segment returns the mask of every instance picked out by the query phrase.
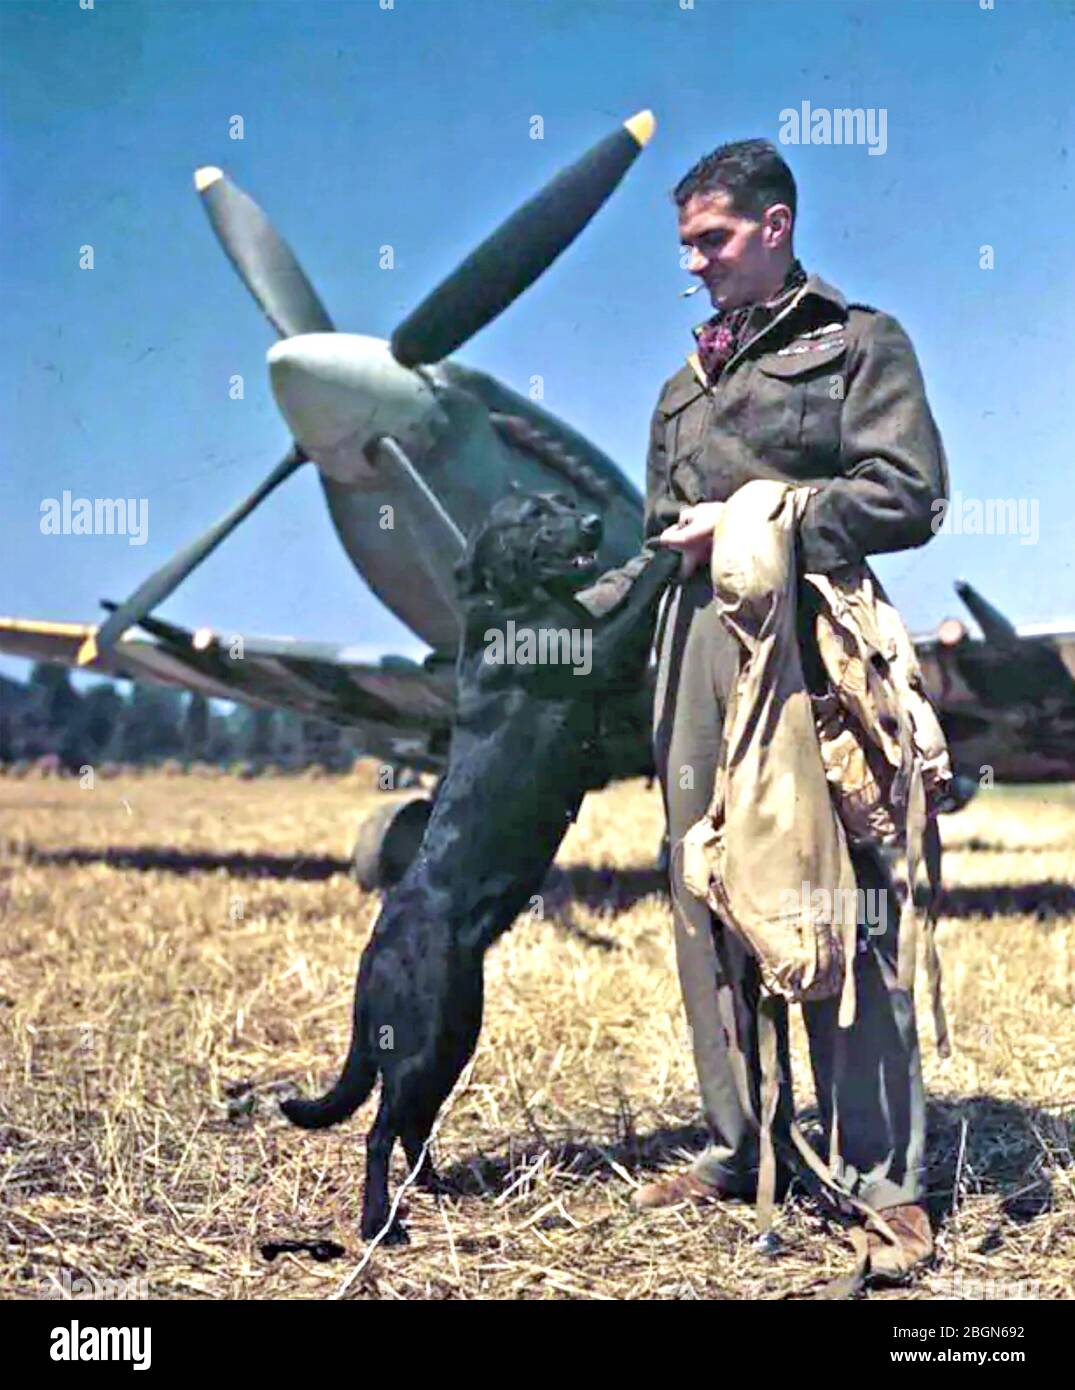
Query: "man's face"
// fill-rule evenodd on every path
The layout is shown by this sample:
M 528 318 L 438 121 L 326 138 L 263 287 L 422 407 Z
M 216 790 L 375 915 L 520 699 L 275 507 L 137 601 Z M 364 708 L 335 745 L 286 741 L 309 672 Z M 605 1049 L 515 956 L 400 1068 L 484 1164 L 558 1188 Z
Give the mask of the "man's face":
M 791 226 L 791 212 L 783 203 L 767 208 L 760 221 L 734 211 L 728 194 L 722 191 L 696 194 L 678 211 L 678 227 L 681 244 L 690 251 L 687 269 L 706 283 L 714 309 L 727 310 L 768 298 L 780 288 L 789 259 Z

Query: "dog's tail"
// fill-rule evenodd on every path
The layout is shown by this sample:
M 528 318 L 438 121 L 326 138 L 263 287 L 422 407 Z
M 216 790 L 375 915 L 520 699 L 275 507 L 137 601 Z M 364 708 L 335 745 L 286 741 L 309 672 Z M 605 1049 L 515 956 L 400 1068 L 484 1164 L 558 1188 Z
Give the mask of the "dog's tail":
M 319 1129 L 336 1124 L 349 1117 L 368 1097 L 376 1081 L 379 1069 L 375 1060 L 369 1056 L 365 1046 L 365 1030 L 360 1021 L 356 1020 L 349 1051 L 339 1078 L 335 1084 L 325 1095 L 313 1100 L 295 1098 L 281 1102 L 281 1109 L 289 1121 L 304 1129 Z

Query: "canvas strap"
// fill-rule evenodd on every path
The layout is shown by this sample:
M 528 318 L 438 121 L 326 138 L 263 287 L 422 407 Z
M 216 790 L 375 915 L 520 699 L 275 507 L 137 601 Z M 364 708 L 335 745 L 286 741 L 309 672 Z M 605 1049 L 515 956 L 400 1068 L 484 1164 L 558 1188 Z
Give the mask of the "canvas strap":
M 779 1096 L 778 1018 L 785 1002 L 763 989 L 759 997 L 757 1013 L 758 1046 L 761 1075 L 761 1111 L 759 1129 L 759 1164 L 756 1211 L 759 1234 L 764 1235 L 771 1229 L 775 1215 L 776 1156 L 773 1127 Z M 851 1193 L 847 1185 L 810 1145 L 793 1118 L 788 1128 L 794 1151 L 786 1154 L 793 1166 L 797 1156 L 839 1206 L 849 1207 L 863 1218 L 864 1225 L 871 1227 L 898 1248 L 901 1244 L 900 1238 L 877 1210 Z M 847 1231 L 855 1253 L 855 1265 L 849 1273 L 825 1285 L 814 1297 L 826 1300 L 850 1299 L 863 1285 L 868 1267 L 868 1242 L 864 1227 L 852 1227 Z M 837 1117 L 834 1111 L 833 1122 L 834 1153 L 836 1149 Z M 746 1095 L 745 1113 L 753 1114 Z
M 941 893 L 942 847 L 936 815 L 928 819 L 924 832 L 923 844 L 929 891 L 929 896 L 924 919 L 925 952 L 927 979 L 933 1015 L 936 1045 L 940 1057 L 950 1057 L 951 1049 L 942 993 L 941 963 L 936 943 L 936 921 Z
M 913 992 L 916 963 L 918 926 L 921 920 L 924 938 L 926 970 L 937 1050 L 941 1057 L 948 1057 L 951 1051 L 942 993 L 941 965 L 936 942 L 936 921 L 941 890 L 942 848 L 935 815 L 929 815 L 927 810 L 921 758 L 915 756 L 909 785 L 906 818 L 906 895 L 901 911 L 898 948 L 898 979 L 900 988 Z M 929 893 L 924 910 L 920 911 L 915 901 L 915 888 L 920 867 L 925 864 Z

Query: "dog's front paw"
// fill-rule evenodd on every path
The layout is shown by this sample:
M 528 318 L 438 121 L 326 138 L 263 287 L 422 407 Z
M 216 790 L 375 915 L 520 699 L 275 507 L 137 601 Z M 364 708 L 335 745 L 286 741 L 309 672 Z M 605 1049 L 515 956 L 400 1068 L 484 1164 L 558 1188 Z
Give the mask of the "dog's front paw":
M 379 1210 L 363 1210 L 360 1222 L 360 1237 L 367 1242 L 375 1240 L 384 1228 L 387 1217 L 387 1206 Z M 409 1244 L 409 1237 L 398 1212 L 392 1224 L 379 1243 L 387 1245 Z
M 382 1246 L 404 1246 L 411 1244 L 409 1234 L 405 1226 L 397 1220 L 389 1229 L 380 1242 Z M 379 1232 L 380 1226 L 376 1229 L 368 1232 L 363 1228 L 361 1233 L 364 1240 L 369 1241 L 375 1239 Z

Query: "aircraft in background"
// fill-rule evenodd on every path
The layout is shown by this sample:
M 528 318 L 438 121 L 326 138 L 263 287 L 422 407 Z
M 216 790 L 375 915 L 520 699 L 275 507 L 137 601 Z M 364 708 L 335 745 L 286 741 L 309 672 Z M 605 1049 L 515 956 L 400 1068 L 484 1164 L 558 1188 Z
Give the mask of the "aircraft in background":
M 964 804 L 982 783 L 1064 782 L 1075 779 L 1075 621 L 1015 626 L 971 585 L 961 579 L 954 586 L 982 633 L 974 637 L 960 618 L 945 618 L 935 634 L 914 639 L 926 687 L 939 713 L 952 755 L 959 804 Z
M 450 355 L 510 305 L 580 233 L 621 180 L 655 129 L 651 112 L 640 112 L 602 140 L 519 209 L 435 288 L 387 339 L 338 332 L 295 258 L 260 208 L 217 168 L 198 169 L 194 182 L 225 253 L 280 336 L 267 355 L 272 391 L 296 443 L 249 497 L 157 571 L 98 625 L 0 618 L 0 651 L 132 679 L 149 679 L 214 698 L 288 710 L 360 730 L 367 751 L 393 764 L 436 773 L 444 767 L 455 698 L 454 665 L 460 619 L 453 574 L 467 535 L 512 488 L 565 493 L 604 521 L 596 572 L 625 563 L 641 546 L 643 500 L 615 463 L 578 432 L 492 377 L 451 360 Z M 382 602 L 433 650 L 423 662 L 388 656 L 372 664 L 352 645 L 186 629 L 154 615 L 170 594 L 271 492 L 308 461 L 318 468 L 332 525 L 356 570 Z M 954 618 L 916 644 L 966 792 L 972 791 L 987 763 L 997 781 L 1075 778 L 1075 630 L 1018 631 L 965 584 L 958 590 L 983 630 L 979 640 Z M 650 688 L 610 703 L 604 714 L 604 781 L 650 773 Z M 420 834 L 426 813 L 401 812 L 411 835 Z M 394 821 L 381 816 L 376 835 L 388 836 Z

